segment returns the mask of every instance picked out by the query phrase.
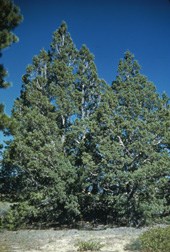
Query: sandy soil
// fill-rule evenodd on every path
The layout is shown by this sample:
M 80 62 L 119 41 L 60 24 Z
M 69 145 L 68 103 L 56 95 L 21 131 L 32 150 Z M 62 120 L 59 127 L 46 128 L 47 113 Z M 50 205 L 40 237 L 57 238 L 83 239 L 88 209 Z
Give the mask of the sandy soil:
M 85 241 L 90 240 L 99 241 L 104 246 L 100 251 L 107 252 L 121 252 L 125 251 L 127 252 L 130 250 L 125 250 L 126 245 L 139 236 L 145 229 L 123 228 L 108 228 L 104 230 L 78 230 L 74 229 L 56 230 L 35 230 L 5 231 L 0 233 L 0 244 L 2 252 L 39 252 L 37 251 L 46 252 L 73 252 L 77 251 L 77 247 L 74 245 L 79 241 Z

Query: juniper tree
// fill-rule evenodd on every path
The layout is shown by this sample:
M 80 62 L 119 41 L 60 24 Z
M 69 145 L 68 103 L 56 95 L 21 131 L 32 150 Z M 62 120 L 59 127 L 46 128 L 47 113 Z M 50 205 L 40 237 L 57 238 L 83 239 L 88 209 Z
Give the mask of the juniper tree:
M 116 224 L 138 225 L 143 224 L 154 218 L 168 216 L 170 211 L 169 206 L 169 178 L 170 174 L 169 165 L 169 123 L 170 119 L 169 100 L 165 93 L 161 98 L 157 93 L 154 85 L 141 74 L 139 65 L 130 52 L 126 52 L 124 59 L 119 61 L 118 74 L 111 87 L 98 77 L 93 55 L 89 51 L 85 45 L 78 51 L 75 47 L 66 26 L 63 22 L 60 27 L 54 32 L 49 52 L 42 50 L 39 55 L 34 57 L 31 65 L 27 67 L 26 73 L 23 77 L 23 84 L 20 96 L 15 102 L 12 114 L 15 125 L 15 129 L 12 140 L 4 154 L 3 166 L 4 182 L 4 188 L 14 200 L 19 202 L 12 211 L 12 215 L 16 224 L 20 225 L 33 222 L 43 222 L 47 225 L 59 222 L 70 222 L 77 217 L 92 220 L 97 218 L 101 221 L 113 220 Z
M 10 145 L 4 155 L 4 173 L 16 174 L 17 185 L 18 193 L 15 189 L 15 199 L 22 203 L 18 205 L 14 208 L 13 213 L 15 218 L 16 224 L 21 225 L 25 223 L 39 222 L 55 224 L 59 221 L 62 222 L 70 222 L 73 216 L 75 216 L 79 213 L 78 209 L 77 198 L 71 193 L 73 189 L 76 175 L 70 162 L 66 158 L 62 146 L 60 128 L 58 125 L 58 108 L 53 102 L 51 94 L 52 76 L 51 68 L 53 68 L 49 53 L 42 49 L 39 55 L 34 57 L 32 65 L 28 66 L 26 74 L 23 77 L 23 84 L 20 97 L 16 101 L 13 109 L 12 116 L 15 121 L 16 127 L 13 137 L 15 138 Z M 16 181 L 11 181 L 11 176 L 5 185 L 16 185 Z M 9 186 L 9 192 L 12 196 L 11 188 Z M 60 72 L 56 75 L 56 71 L 53 75 L 59 76 Z
M 140 67 L 130 52 L 126 52 L 124 59 L 120 61 L 118 69 L 118 75 L 112 85 L 113 95 L 116 103 L 111 102 L 103 107 L 97 111 L 96 116 L 100 130 L 96 137 L 98 144 L 98 148 L 101 158 L 100 166 L 102 173 L 95 174 L 97 178 L 100 176 L 99 184 L 102 189 L 102 200 L 107 209 L 108 215 L 112 215 L 115 221 L 119 223 L 131 225 L 139 225 L 148 221 L 153 218 L 159 217 L 169 212 L 168 208 L 167 195 L 162 193 L 162 187 L 167 188 L 168 184 L 170 171 L 169 166 L 169 141 L 168 137 L 170 113 L 166 97 L 162 98 L 159 97 L 153 84 L 149 82 L 145 76 L 141 75 L 140 71 Z
M 82 191 L 86 186 L 82 183 L 86 183 L 83 179 L 85 169 L 83 165 L 83 156 L 88 150 L 90 145 L 91 126 L 92 122 L 91 121 L 92 115 L 98 106 L 99 106 L 101 94 L 105 87 L 105 83 L 98 78 L 96 67 L 94 63 L 94 57 L 85 45 L 78 52 L 74 45 L 67 30 L 66 24 L 62 23 L 61 27 L 54 33 L 50 52 L 52 63 L 51 71 L 52 73 L 52 83 L 51 87 L 53 98 L 55 102 L 57 117 L 57 123 L 59 126 L 61 134 L 61 141 L 64 146 L 65 155 L 67 156 L 74 167 L 78 175 L 75 185 L 76 189 L 76 193 L 80 200 Z M 91 150 L 93 149 L 91 145 Z

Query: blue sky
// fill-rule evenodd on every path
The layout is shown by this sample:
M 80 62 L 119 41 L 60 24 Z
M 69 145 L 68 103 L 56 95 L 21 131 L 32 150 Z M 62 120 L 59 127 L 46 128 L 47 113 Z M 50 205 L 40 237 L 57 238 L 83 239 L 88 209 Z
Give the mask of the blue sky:
M 76 46 L 80 48 L 82 44 L 86 44 L 90 50 L 95 56 L 95 61 L 98 71 L 100 77 L 104 79 L 110 84 L 114 80 L 119 60 L 123 57 L 125 51 L 130 50 L 135 56 L 142 68 L 142 73 L 147 76 L 149 80 L 154 82 L 159 93 L 165 91 L 170 95 L 170 0 L 47 0 L 13 0 L 19 6 L 24 17 L 24 22 L 14 31 L 20 38 L 19 43 L 13 45 L 9 48 L 3 51 L 3 56 L 1 59 L 4 65 L 8 69 L 9 75 L 8 80 L 12 82 L 12 86 L 7 90 L 0 90 L 0 101 L 6 104 L 6 112 L 10 114 L 14 100 L 19 96 L 22 82 L 21 78 L 25 71 L 27 65 L 31 63 L 33 56 L 39 53 L 42 48 L 48 49 L 50 44 L 53 31 L 57 29 L 63 20 L 67 22 L 69 31 Z

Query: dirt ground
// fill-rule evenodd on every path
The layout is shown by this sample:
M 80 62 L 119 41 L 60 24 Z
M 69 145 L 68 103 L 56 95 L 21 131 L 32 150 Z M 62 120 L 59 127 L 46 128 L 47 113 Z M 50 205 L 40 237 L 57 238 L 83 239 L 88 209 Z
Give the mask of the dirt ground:
M 100 242 L 103 246 L 101 251 L 106 252 L 121 252 L 125 251 L 127 252 L 130 250 L 125 249 L 127 244 L 130 244 L 131 241 L 136 239 L 145 229 L 140 229 L 121 227 L 123 228 L 109 228 L 102 230 L 79 230 L 75 229 L 53 230 L 54 229 L 46 230 L 31 230 L 9 231 L 5 231 L 0 233 L 0 252 L 39 252 L 37 251 L 45 252 L 73 252 L 77 251 L 77 247 L 74 245 L 79 241 L 85 241 L 92 240 Z

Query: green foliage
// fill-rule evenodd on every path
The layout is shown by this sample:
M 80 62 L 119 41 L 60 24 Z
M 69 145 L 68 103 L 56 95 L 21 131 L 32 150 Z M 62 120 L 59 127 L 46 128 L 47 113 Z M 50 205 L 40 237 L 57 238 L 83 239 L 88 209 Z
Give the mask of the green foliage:
M 170 251 L 170 226 L 162 228 L 161 227 L 155 228 L 150 229 L 150 230 L 143 233 L 139 238 L 139 240 L 141 244 L 141 251 L 144 252 L 166 252 Z
M 17 227 L 30 224 L 36 226 L 39 222 L 48 227 L 65 223 L 74 224 L 76 220 L 90 221 L 94 223 L 112 223 L 120 225 L 137 226 L 145 225 L 157 221 L 168 220 L 170 213 L 170 184 L 169 149 L 170 137 L 169 133 L 170 125 L 170 120 L 169 98 L 164 93 L 161 98 L 156 92 L 154 85 L 144 76 L 140 72 L 140 67 L 131 52 L 126 52 L 123 59 L 119 63 L 117 76 L 111 87 L 98 77 L 97 71 L 94 61 L 94 57 L 84 44 L 79 51 L 75 46 L 68 31 L 66 23 L 63 23 L 53 34 L 51 46 L 48 52 L 42 49 L 39 54 L 33 57 L 32 64 L 28 66 L 25 73 L 20 97 L 16 99 L 12 112 L 12 120 L 15 127 L 13 134 L 13 140 L 9 142 L 3 155 L 1 174 L 1 185 L 2 193 L 12 201 L 18 203 L 11 209 L 6 222 Z
M 11 0 L 1 0 L 0 3 L 1 16 L 0 19 L 0 49 L 7 47 L 18 40 L 17 36 L 11 32 L 21 21 L 22 19 L 19 8 L 15 5 L 13 3 Z
M 19 8 L 10 0 L 0 0 L 0 51 L 0 57 L 2 57 L 2 50 L 7 47 L 11 45 L 13 43 L 18 41 L 18 39 L 16 35 L 12 32 L 17 25 L 21 22 L 22 18 Z M 9 134 L 9 131 L 12 131 L 13 127 L 13 124 L 9 117 L 4 113 L 4 105 L 0 103 L 0 131 L 5 131 L 5 134 Z M 9 85 L 9 83 L 5 81 L 5 77 L 7 76 L 7 72 L 3 65 L 4 64 L 0 64 L 0 89 L 3 88 L 7 88 Z M 0 145 L 0 149 L 4 146 Z
M 8 212 L 4 218 L 2 223 L 2 227 L 10 230 L 14 230 L 18 228 L 18 227 L 23 228 L 24 228 L 28 225 L 29 225 L 33 224 L 29 222 L 29 219 L 30 219 L 33 221 L 37 214 L 37 210 L 35 206 L 30 206 L 28 202 L 27 203 L 26 201 L 19 204 L 14 204 Z M 30 218 L 28 218 L 29 216 Z
M 0 57 L 1 55 L 1 50 L 9 46 L 13 43 L 18 41 L 18 40 L 17 36 L 11 31 L 22 21 L 22 16 L 21 16 L 19 8 L 15 5 L 13 3 L 11 0 L 0 0 L 0 14 L 1 12 L 0 19 Z M 7 87 L 9 84 L 4 81 L 4 77 L 6 77 L 7 73 L 2 64 L 0 66 L 0 88 L 5 87 Z
M 102 245 L 101 243 L 97 241 L 90 240 L 88 241 L 79 241 L 75 244 L 76 246 L 77 247 L 78 247 L 77 251 L 101 251 L 99 250 L 103 247 L 103 243 Z
M 77 176 L 74 168 L 66 156 L 64 144 L 72 111 L 72 105 L 69 98 L 71 95 L 70 90 L 73 80 L 70 66 L 67 58 L 60 57 L 66 46 L 70 46 L 71 40 L 67 30 L 63 30 L 64 34 L 59 30 L 54 34 L 53 43 L 55 42 L 57 47 L 58 40 L 62 37 L 64 41 L 58 53 L 53 50 L 49 54 L 43 49 L 39 55 L 34 57 L 32 65 L 28 66 L 26 73 L 23 77 L 23 86 L 20 98 L 16 100 L 13 110 L 12 117 L 16 124 L 16 128 L 13 135 L 14 139 L 10 144 L 7 151 L 4 154 L 3 167 L 2 172 L 4 180 L 4 186 L 8 184 L 12 179 L 18 178 L 17 184 L 11 183 L 11 187 L 5 187 L 6 193 L 11 194 L 14 189 L 16 194 L 12 196 L 14 201 L 14 196 L 20 202 L 12 211 L 14 215 L 17 225 L 22 225 L 22 223 L 30 223 L 30 221 L 47 223 L 70 223 L 79 213 L 79 208 L 77 196 L 73 194 L 74 190 L 74 182 Z M 36 216 L 29 214 L 31 209 L 36 207 L 37 211 Z M 63 79 L 59 77 L 59 73 L 64 79 L 65 83 L 65 87 L 61 88 L 63 84 Z M 17 213 L 20 213 L 21 218 L 17 218 Z
M 8 213 L 8 212 L 10 209 L 11 204 L 8 202 L 6 202 L 0 201 L 0 230 L 3 229 L 3 225 L 4 221 L 5 218 Z
M 118 69 L 118 75 L 112 86 L 112 92 L 111 90 L 102 97 L 100 104 L 94 115 L 93 128 L 93 132 L 88 149 L 88 155 L 86 155 L 86 175 L 88 178 L 88 185 L 93 197 L 96 193 L 100 195 L 100 199 L 95 205 L 97 211 L 102 202 L 106 209 L 105 213 L 109 216 L 114 216 L 114 221 L 122 225 L 126 225 L 139 226 L 144 224 L 148 224 L 159 217 L 169 213 L 169 197 L 167 192 L 169 181 L 169 139 L 167 134 L 169 127 L 170 109 L 165 100 L 158 96 L 152 83 L 149 82 L 146 77 L 140 74 L 140 68 L 133 55 L 127 51 L 123 60 L 120 61 Z

